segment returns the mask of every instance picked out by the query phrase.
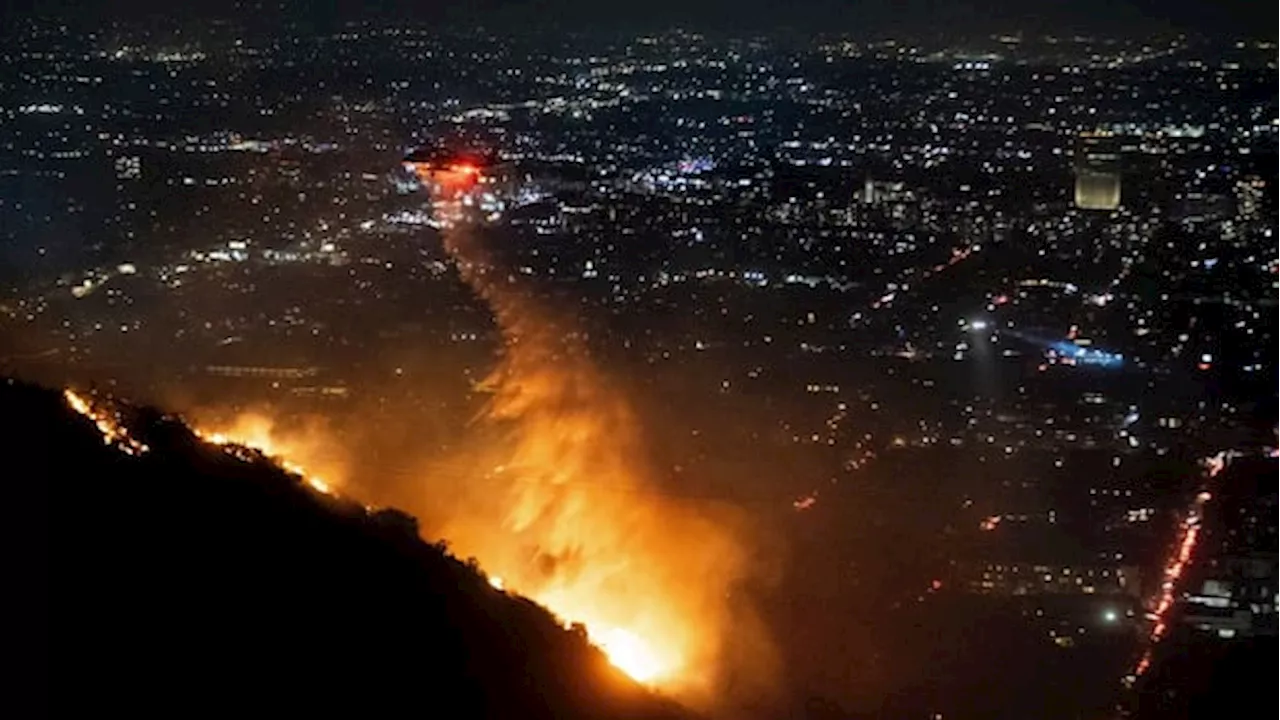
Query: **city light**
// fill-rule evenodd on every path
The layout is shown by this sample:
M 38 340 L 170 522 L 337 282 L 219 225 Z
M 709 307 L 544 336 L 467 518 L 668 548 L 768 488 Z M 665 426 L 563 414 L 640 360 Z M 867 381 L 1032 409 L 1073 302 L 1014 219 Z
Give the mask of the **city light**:
M 1150 601 L 1150 611 L 1148 617 L 1151 623 L 1151 630 L 1144 644 L 1144 650 L 1126 681 L 1130 685 L 1145 674 L 1151 665 L 1154 651 L 1170 630 L 1170 613 L 1174 609 L 1180 581 L 1192 560 L 1202 529 L 1201 523 L 1206 504 L 1212 499 L 1211 491 L 1203 490 L 1197 493 L 1184 513 L 1178 528 L 1173 550 L 1164 564 L 1158 592 Z M 1216 478 L 1226 468 L 1233 455 L 1226 451 L 1201 459 L 1204 481 L 1208 483 Z
M 973 33 L 935 33 L 956 12 L 902 10 L 890 27 L 801 33 L 623 26 L 607 34 L 539 29 L 494 7 L 462 13 L 484 22 L 464 31 L 355 4 L 337 25 L 276 8 L 279 21 L 246 30 L 240 16 L 170 28 L 105 16 L 81 23 L 18 17 L 0 62 L 16 91 L 5 116 L 0 376 L 59 387 L 87 463 L 105 458 L 122 473 L 162 468 L 174 452 L 208 470 L 271 475 L 289 500 L 396 533 L 416 533 L 466 566 L 467 600 L 501 609 L 536 603 L 542 626 L 620 693 L 665 696 L 708 717 L 842 716 L 884 706 L 895 688 L 918 687 L 922 715 L 962 715 L 971 688 L 1017 688 L 989 698 L 991 714 L 1089 716 L 1119 692 L 1113 676 L 1087 683 L 1104 666 L 1178 715 L 1162 659 L 1218 643 L 1246 653 L 1274 614 L 1275 558 L 1273 396 L 1277 341 L 1275 40 L 1229 35 L 1215 23 L 1118 23 L 1109 34 L 1010 30 L 977 13 Z M 993 665 L 988 644 L 956 641 L 964 627 L 1034 639 Z M 1045 27 L 1088 25 L 1088 9 L 1064 3 Z M 1042 701 L 1065 676 L 1079 692 L 1047 709 Z M 812 26 L 816 11 L 802 3 L 777 12 Z M 313 676 L 342 681 L 342 659 Z

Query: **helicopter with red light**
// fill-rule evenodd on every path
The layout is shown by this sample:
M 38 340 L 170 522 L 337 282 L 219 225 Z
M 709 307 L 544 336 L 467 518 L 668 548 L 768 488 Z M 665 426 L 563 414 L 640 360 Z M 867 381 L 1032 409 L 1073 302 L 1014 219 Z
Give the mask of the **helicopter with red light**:
M 484 153 L 426 150 L 416 150 L 405 157 L 403 164 L 406 169 L 416 175 L 421 182 L 437 194 L 455 195 L 473 190 L 478 185 L 485 184 L 491 181 L 487 171 L 494 166 L 492 157 Z

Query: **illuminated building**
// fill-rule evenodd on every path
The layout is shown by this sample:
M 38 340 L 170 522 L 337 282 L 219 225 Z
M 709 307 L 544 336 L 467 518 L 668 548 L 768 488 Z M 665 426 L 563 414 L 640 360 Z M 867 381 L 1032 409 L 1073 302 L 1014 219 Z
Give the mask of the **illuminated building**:
M 1235 186 L 1237 213 L 1240 217 L 1247 219 L 1255 218 L 1260 214 L 1265 195 L 1266 181 L 1254 175 L 1246 179 L 1238 181 Z
M 1075 206 L 1080 209 L 1110 211 L 1118 208 L 1121 200 L 1120 156 L 1110 135 L 1102 133 L 1086 133 L 1079 137 L 1076 152 L 1075 177 Z
M 1139 595 L 1140 570 L 1135 566 L 1120 566 L 1112 567 L 1022 563 L 988 563 L 971 568 L 964 579 L 964 586 L 971 592 L 978 594 L 1004 596 L 1057 595 Z
M 330 385 L 328 386 L 304 386 L 291 388 L 290 393 L 299 397 L 320 398 L 324 399 L 341 398 L 345 398 L 350 395 L 350 391 L 348 387 L 341 385 Z
M 206 366 L 205 372 L 210 375 L 233 378 L 247 378 L 281 380 L 297 380 L 316 376 L 319 372 L 319 367 L 305 367 L 301 368 L 289 367 L 241 366 L 219 366 Z
M 1076 173 L 1075 194 L 1075 204 L 1077 208 L 1087 210 L 1114 210 L 1119 207 L 1120 199 L 1120 177 L 1118 173 L 1098 172 L 1088 169 L 1077 169 Z
M 1229 218 L 1243 207 L 1250 212 L 1256 212 L 1256 206 L 1248 205 L 1248 195 L 1244 196 L 1245 206 L 1240 204 L 1241 195 L 1237 195 L 1235 202 L 1229 195 L 1217 192 L 1189 191 L 1180 195 L 1171 210 L 1171 217 L 1186 224 L 1200 224 L 1208 222 L 1217 222 Z
M 863 204 L 874 205 L 890 202 L 895 202 L 910 199 L 910 193 L 903 182 L 885 181 L 877 181 L 868 176 L 865 180 L 862 195 Z
M 1223 639 L 1277 634 L 1274 559 L 1240 558 L 1217 570 L 1229 573 L 1227 578 L 1205 580 L 1198 592 L 1187 594 L 1183 604 L 1183 622 L 1201 631 L 1212 633 Z
M 141 177 L 141 162 L 139 156 L 123 156 L 116 158 L 114 165 L 117 179 L 137 179 Z

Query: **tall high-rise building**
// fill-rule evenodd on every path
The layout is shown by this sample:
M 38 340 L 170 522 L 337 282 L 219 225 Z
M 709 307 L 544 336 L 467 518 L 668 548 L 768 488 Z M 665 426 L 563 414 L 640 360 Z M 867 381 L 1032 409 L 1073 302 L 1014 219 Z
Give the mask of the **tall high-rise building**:
M 1075 155 L 1075 206 L 1081 209 L 1092 210 L 1114 210 L 1119 207 L 1121 199 L 1121 170 L 1120 155 L 1113 136 L 1108 133 L 1083 133 L 1078 137 Z

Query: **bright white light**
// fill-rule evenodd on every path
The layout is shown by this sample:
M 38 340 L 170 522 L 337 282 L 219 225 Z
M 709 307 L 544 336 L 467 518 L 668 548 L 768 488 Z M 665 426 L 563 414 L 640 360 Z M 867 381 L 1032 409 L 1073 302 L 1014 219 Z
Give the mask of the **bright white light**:
M 1118 619 L 1118 613 L 1114 610 L 1109 609 L 1104 612 L 1103 618 L 1106 622 L 1111 623 L 1115 623 Z
M 615 628 L 606 632 L 597 640 L 597 644 L 603 649 L 611 662 L 617 667 L 637 681 L 645 683 L 655 679 L 663 670 L 663 665 L 648 644 L 636 634 L 624 629 Z
M 988 328 L 988 322 L 985 320 L 974 320 L 970 322 L 970 328 L 974 330 L 984 330 Z

